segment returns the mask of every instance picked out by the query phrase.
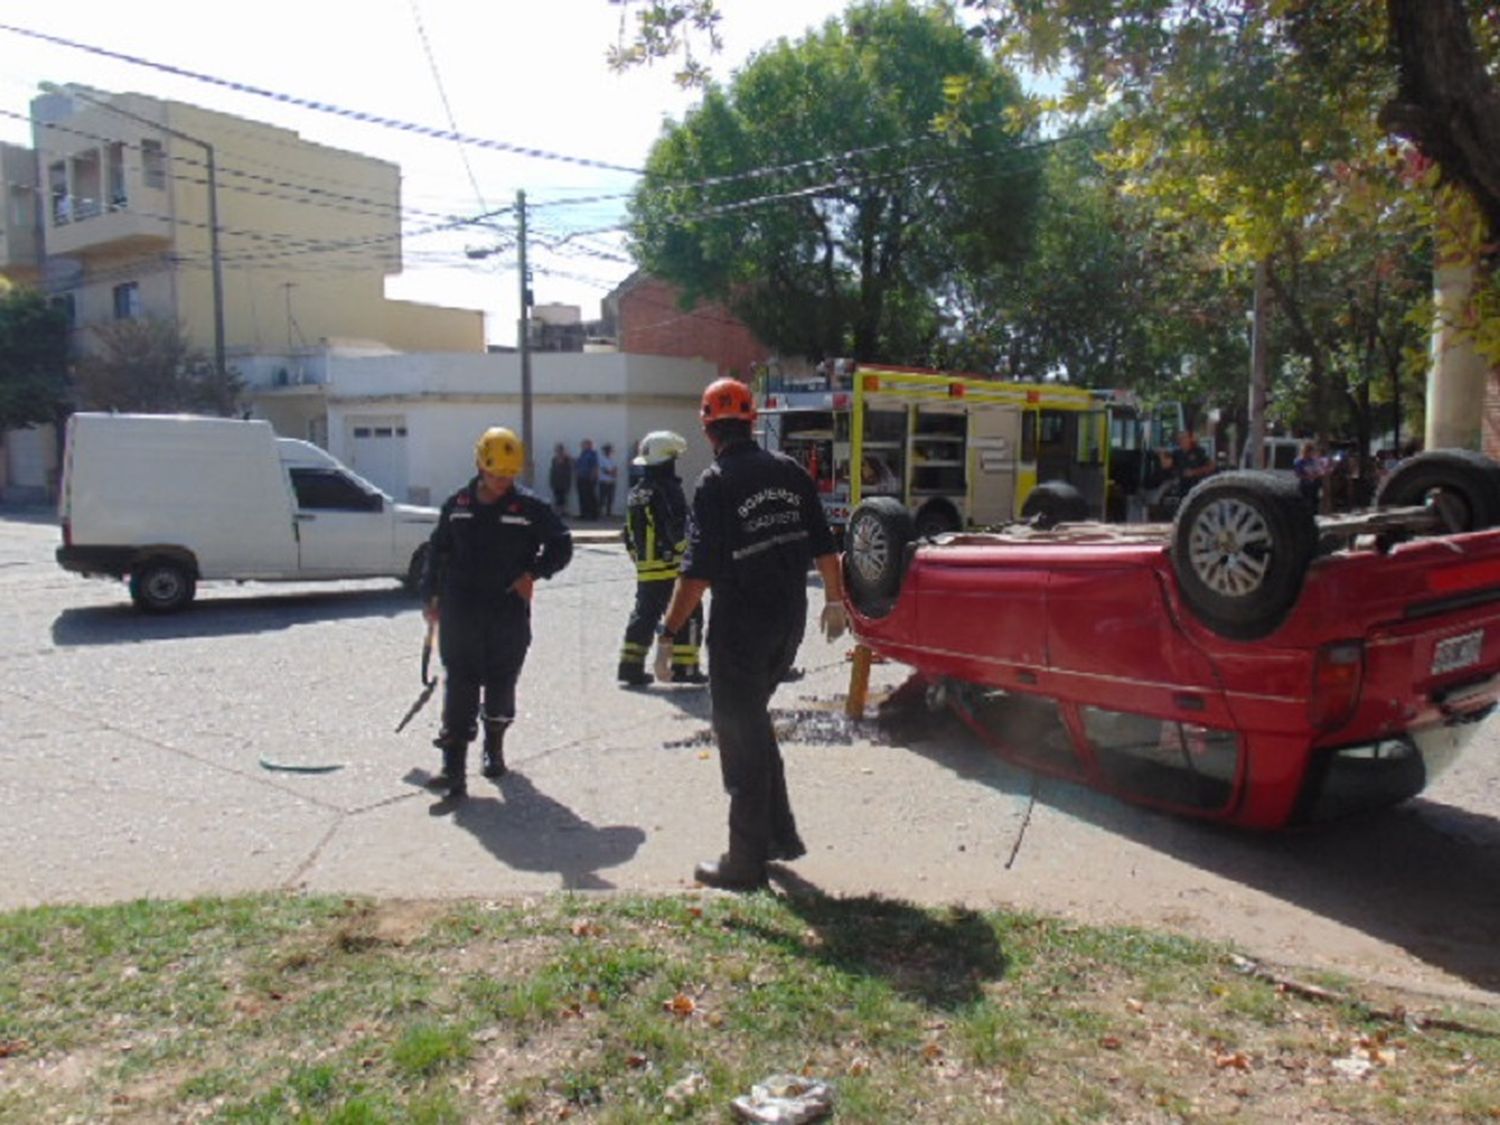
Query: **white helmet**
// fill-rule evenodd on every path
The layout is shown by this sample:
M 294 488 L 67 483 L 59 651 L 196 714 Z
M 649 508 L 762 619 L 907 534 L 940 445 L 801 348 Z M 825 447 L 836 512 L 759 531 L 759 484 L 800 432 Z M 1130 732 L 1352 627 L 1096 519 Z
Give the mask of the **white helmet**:
M 638 454 L 633 460 L 635 466 L 645 466 L 662 464 L 681 456 L 688 448 L 686 439 L 675 432 L 662 430 L 649 433 L 640 442 Z

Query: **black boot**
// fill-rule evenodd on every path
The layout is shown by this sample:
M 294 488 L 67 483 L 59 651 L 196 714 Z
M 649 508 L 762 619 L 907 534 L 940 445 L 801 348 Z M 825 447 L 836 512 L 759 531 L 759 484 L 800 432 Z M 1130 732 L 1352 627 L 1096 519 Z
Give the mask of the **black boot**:
M 672 683 L 682 684 L 703 685 L 708 683 L 708 676 L 697 667 L 683 667 L 674 669 L 672 676 Z
M 467 796 L 466 775 L 467 742 L 440 735 L 434 744 L 442 750 L 443 759 L 442 772 L 429 779 L 426 784 L 429 789 L 445 791 L 447 800 L 461 800 Z
M 773 840 L 768 853 L 768 859 L 774 861 L 790 862 L 802 858 L 807 854 L 807 850 L 802 840 L 794 831 L 788 838 Z
M 623 687 L 642 687 L 654 683 L 654 677 L 645 671 L 643 663 L 635 663 L 623 661 L 618 665 L 617 678 Z
M 697 881 L 708 886 L 726 890 L 743 891 L 759 889 L 767 884 L 767 874 L 765 864 L 737 858 L 731 853 L 727 853 L 715 861 L 700 862 L 695 866 L 694 876 Z
M 485 732 L 482 750 L 482 776 L 489 779 L 497 779 L 507 772 L 504 756 L 504 740 L 510 721 L 485 719 Z

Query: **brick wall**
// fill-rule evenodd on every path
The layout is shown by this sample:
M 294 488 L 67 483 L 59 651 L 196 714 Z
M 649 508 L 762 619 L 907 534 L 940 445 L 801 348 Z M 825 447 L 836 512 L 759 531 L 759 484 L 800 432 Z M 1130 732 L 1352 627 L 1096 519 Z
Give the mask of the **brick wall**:
M 619 349 L 626 354 L 657 355 L 704 359 L 714 364 L 720 374 L 749 378 L 755 364 L 766 362 L 772 352 L 721 305 L 700 302 L 687 312 L 678 305 L 679 289 L 665 282 L 645 277 L 619 296 Z

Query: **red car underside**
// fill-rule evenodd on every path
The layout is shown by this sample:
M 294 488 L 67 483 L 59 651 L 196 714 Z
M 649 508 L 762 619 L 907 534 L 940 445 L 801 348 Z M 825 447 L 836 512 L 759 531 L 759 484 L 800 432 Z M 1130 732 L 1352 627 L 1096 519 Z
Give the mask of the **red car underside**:
M 1002 751 L 1025 764 L 1148 804 L 1254 827 L 1276 827 L 1386 804 L 1414 795 L 1452 758 L 1495 704 L 1500 678 L 1500 530 L 1401 543 L 1389 553 L 1345 549 L 1312 563 L 1298 602 L 1280 627 L 1258 642 L 1230 641 L 1201 625 L 1181 598 L 1165 543 L 1019 543 L 1001 536 L 969 535 L 915 549 L 890 614 L 875 619 L 850 606 L 856 636 L 875 652 L 913 667 L 943 692 L 961 716 Z

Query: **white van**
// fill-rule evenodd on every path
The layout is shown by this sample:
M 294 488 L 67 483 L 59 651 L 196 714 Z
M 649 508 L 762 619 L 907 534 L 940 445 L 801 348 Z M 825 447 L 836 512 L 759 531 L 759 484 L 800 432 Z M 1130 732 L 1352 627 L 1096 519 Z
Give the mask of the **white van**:
M 1263 446 L 1265 453 L 1265 468 L 1288 472 L 1292 470 L 1294 461 L 1299 457 L 1304 443 L 1311 439 L 1303 437 L 1268 437 L 1263 438 Z M 1241 453 L 1241 468 L 1251 468 L 1251 449 L 1248 442 Z
M 63 568 L 89 576 L 128 577 L 131 598 L 144 611 L 165 614 L 191 603 L 199 579 L 310 580 L 390 576 L 415 586 L 438 510 L 398 504 L 313 444 L 276 436 L 269 422 L 186 416 L 78 413 L 68 419 L 59 508 L 63 540 L 56 557 Z

